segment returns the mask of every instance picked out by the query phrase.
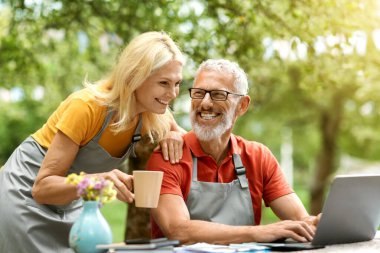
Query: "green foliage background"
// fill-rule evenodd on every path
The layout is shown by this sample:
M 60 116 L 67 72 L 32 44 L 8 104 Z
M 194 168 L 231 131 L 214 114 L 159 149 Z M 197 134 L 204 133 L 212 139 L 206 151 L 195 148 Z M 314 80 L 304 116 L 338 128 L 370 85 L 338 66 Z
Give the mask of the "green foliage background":
M 253 105 L 249 113 L 241 120 L 235 131 L 249 138 L 262 140 L 277 151 L 280 143 L 280 129 L 285 125 L 293 128 L 296 145 L 302 141 L 302 152 L 296 148 L 295 159 L 308 167 L 316 149 L 308 146 L 317 145 L 315 138 L 301 138 L 307 131 L 307 136 L 318 135 L 317 123 L 318 111 L 331 109 L 335 94 L 340 92 L 349 113 L 345 113 L 339 147 L 344 148 L 344 152 L 371 159 L 378 159 L 379 151 L 377 128 L 379 124 L 378 115 L 379 92 L 378 77 L 379 53 L 374 46 L 370 35 L 377 27 L 379 9 L 375 1 L 226 1 L 48 1 L 2 1 L 0 6 L 0 88 L 22 87 L 25 91 L 25 100 L 18 103 L 7 103 L 1 100 L 1 128 L 0 161 L 4 162 L 11 151 L 26 136 L 38 128 L 61 100 L 74 90 L 80 88 L 85 76 L 92 82 L 105 76 L 122 48 L 133 36 L 148 30 L 165 30 L 175 38 L 189 58 L 185 71 L 185 86 L 182 91 L 191 84 L 195 68 L 203 59 L 221 57 L 238 61 L 249 75 Z M 367 51 L 365 56 L 336 54 L 314 55 L 313 42 L 317 36 L 340 34 L 348 38 L 358 29 L 368 34 Z M 263 37 L 289 40 L 295 36 L 309 44 L 307 61 L 285 61 L 276 55 L 267 61 L 263 61 Z M 31 92 L 35 86 L 44 86 L 47 96 L 40 102 L 31 100 Z M 360 112 L 361 105 L 369 102 L 373 105 L 372 113 L 363 117 Z M 109 50 L 105 52 L 100 49 L 99 38 L 107 33 Z M 79 35 L 84 33 L 88 40 L 86 48 L 82 48 L 79 43 Z M 62 33 L 60 39 L 52 36 L 54 32 Z

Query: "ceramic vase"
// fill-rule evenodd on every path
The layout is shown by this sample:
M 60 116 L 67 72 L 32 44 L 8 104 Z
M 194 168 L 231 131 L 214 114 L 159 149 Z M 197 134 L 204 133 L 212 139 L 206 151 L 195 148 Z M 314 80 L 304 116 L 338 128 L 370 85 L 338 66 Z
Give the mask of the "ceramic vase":
M 101 244 L 108 244 L 112 243 L 112 233 L 109 225 L 101 213 L 99 209 L 99 205 L 98 201 L 84 201 L 84 204 L 82 212 L 78 218 L 74 223 L 70 231 L 69 238 L 69 243 L 71 248 L 77 253 L 100 253 L 105 250 L 96 249 L 96 245 Z

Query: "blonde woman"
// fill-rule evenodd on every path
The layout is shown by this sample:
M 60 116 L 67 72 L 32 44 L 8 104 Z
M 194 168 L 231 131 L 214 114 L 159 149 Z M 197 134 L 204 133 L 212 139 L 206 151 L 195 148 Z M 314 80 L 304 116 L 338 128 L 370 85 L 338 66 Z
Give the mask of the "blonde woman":
M 133 39 L 120 55 L 119 59 L 110 76 L 96 84 L 87 84 L 85 88 L 72 94 L 64 100 L 41 128 L 25 140 L 14 152 L 0 172 L 0 252 L 72 252 L 68 244 L 68 236 L 71 225 L 81 211 L 82 204 L 74 186 L 65 183 L 66 176 L 70 173 L 83 171 L 89 174 L 98 174 L 114 182 L 118 199 L 129 203 L 133 202 L 132 183 L 133 177 L 115 168 L 133 153 L 134 145 L 142 135 L 148 135 L 151 139 L 160 140 L 169 134 L 169 130 L 180 132 L 182 128 L 178 127 L 168 109 L 168 105 L 178 94 L 182 78 L 183 56 L 171 38 L 163 32 L 146 32 Z M 182 143 L 174 138 L 166 138 L 162 147 L 166 157 L 171 153 L 171 161 L 178 161 L 181 155 Z

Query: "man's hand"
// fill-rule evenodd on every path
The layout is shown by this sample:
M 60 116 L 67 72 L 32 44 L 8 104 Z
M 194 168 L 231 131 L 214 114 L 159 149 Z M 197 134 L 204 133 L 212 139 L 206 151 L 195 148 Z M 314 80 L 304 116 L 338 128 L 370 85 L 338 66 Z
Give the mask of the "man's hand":
M 169 131 L 164 138 L 164 139 L 159 142 L 159 146 L 157 146 L 155 150 L 157 150 L 161 149 L 163 157 L 167 162 L 170 158 L 170 161 L 173 164 L 178 163 L 181 158 L 182 158 L 183 152 L 183 144 L 184 142 L 182 136 L 184 134 L 178 131 Z
M 254 241 L 259 242 L 272 242 L 278 240 L 290 238 L 297 241 L 302 242 L 312 241 L 315 232 L 315 228 L 304 221 L 294 221 L 286 220 L 275 223 L 266 225 L 255 226 L 255 230 Z
M 304 221 L 310 225 L 315 227 L 315 229 L 318 224 L 322 215 L 322 213 L 321 213 L 316 216 L 307 216 L 301 219 L 303 221 Z

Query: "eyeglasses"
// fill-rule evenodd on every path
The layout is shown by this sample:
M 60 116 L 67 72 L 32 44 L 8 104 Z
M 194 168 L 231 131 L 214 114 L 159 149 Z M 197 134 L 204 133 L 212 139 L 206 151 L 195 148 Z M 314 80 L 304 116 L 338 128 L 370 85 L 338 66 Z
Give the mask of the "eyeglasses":
M 228 96 L 229 95 L 244 96 L 246 95 L 234 93 L 228 91 L 222 90 L 207 90 L 199 88 L 189 88 L 190 97 L 193 99 L 203 99 L 207 93 L 209 93 L 212 100 L 217 101 L 223 101 L 227 100 Z

